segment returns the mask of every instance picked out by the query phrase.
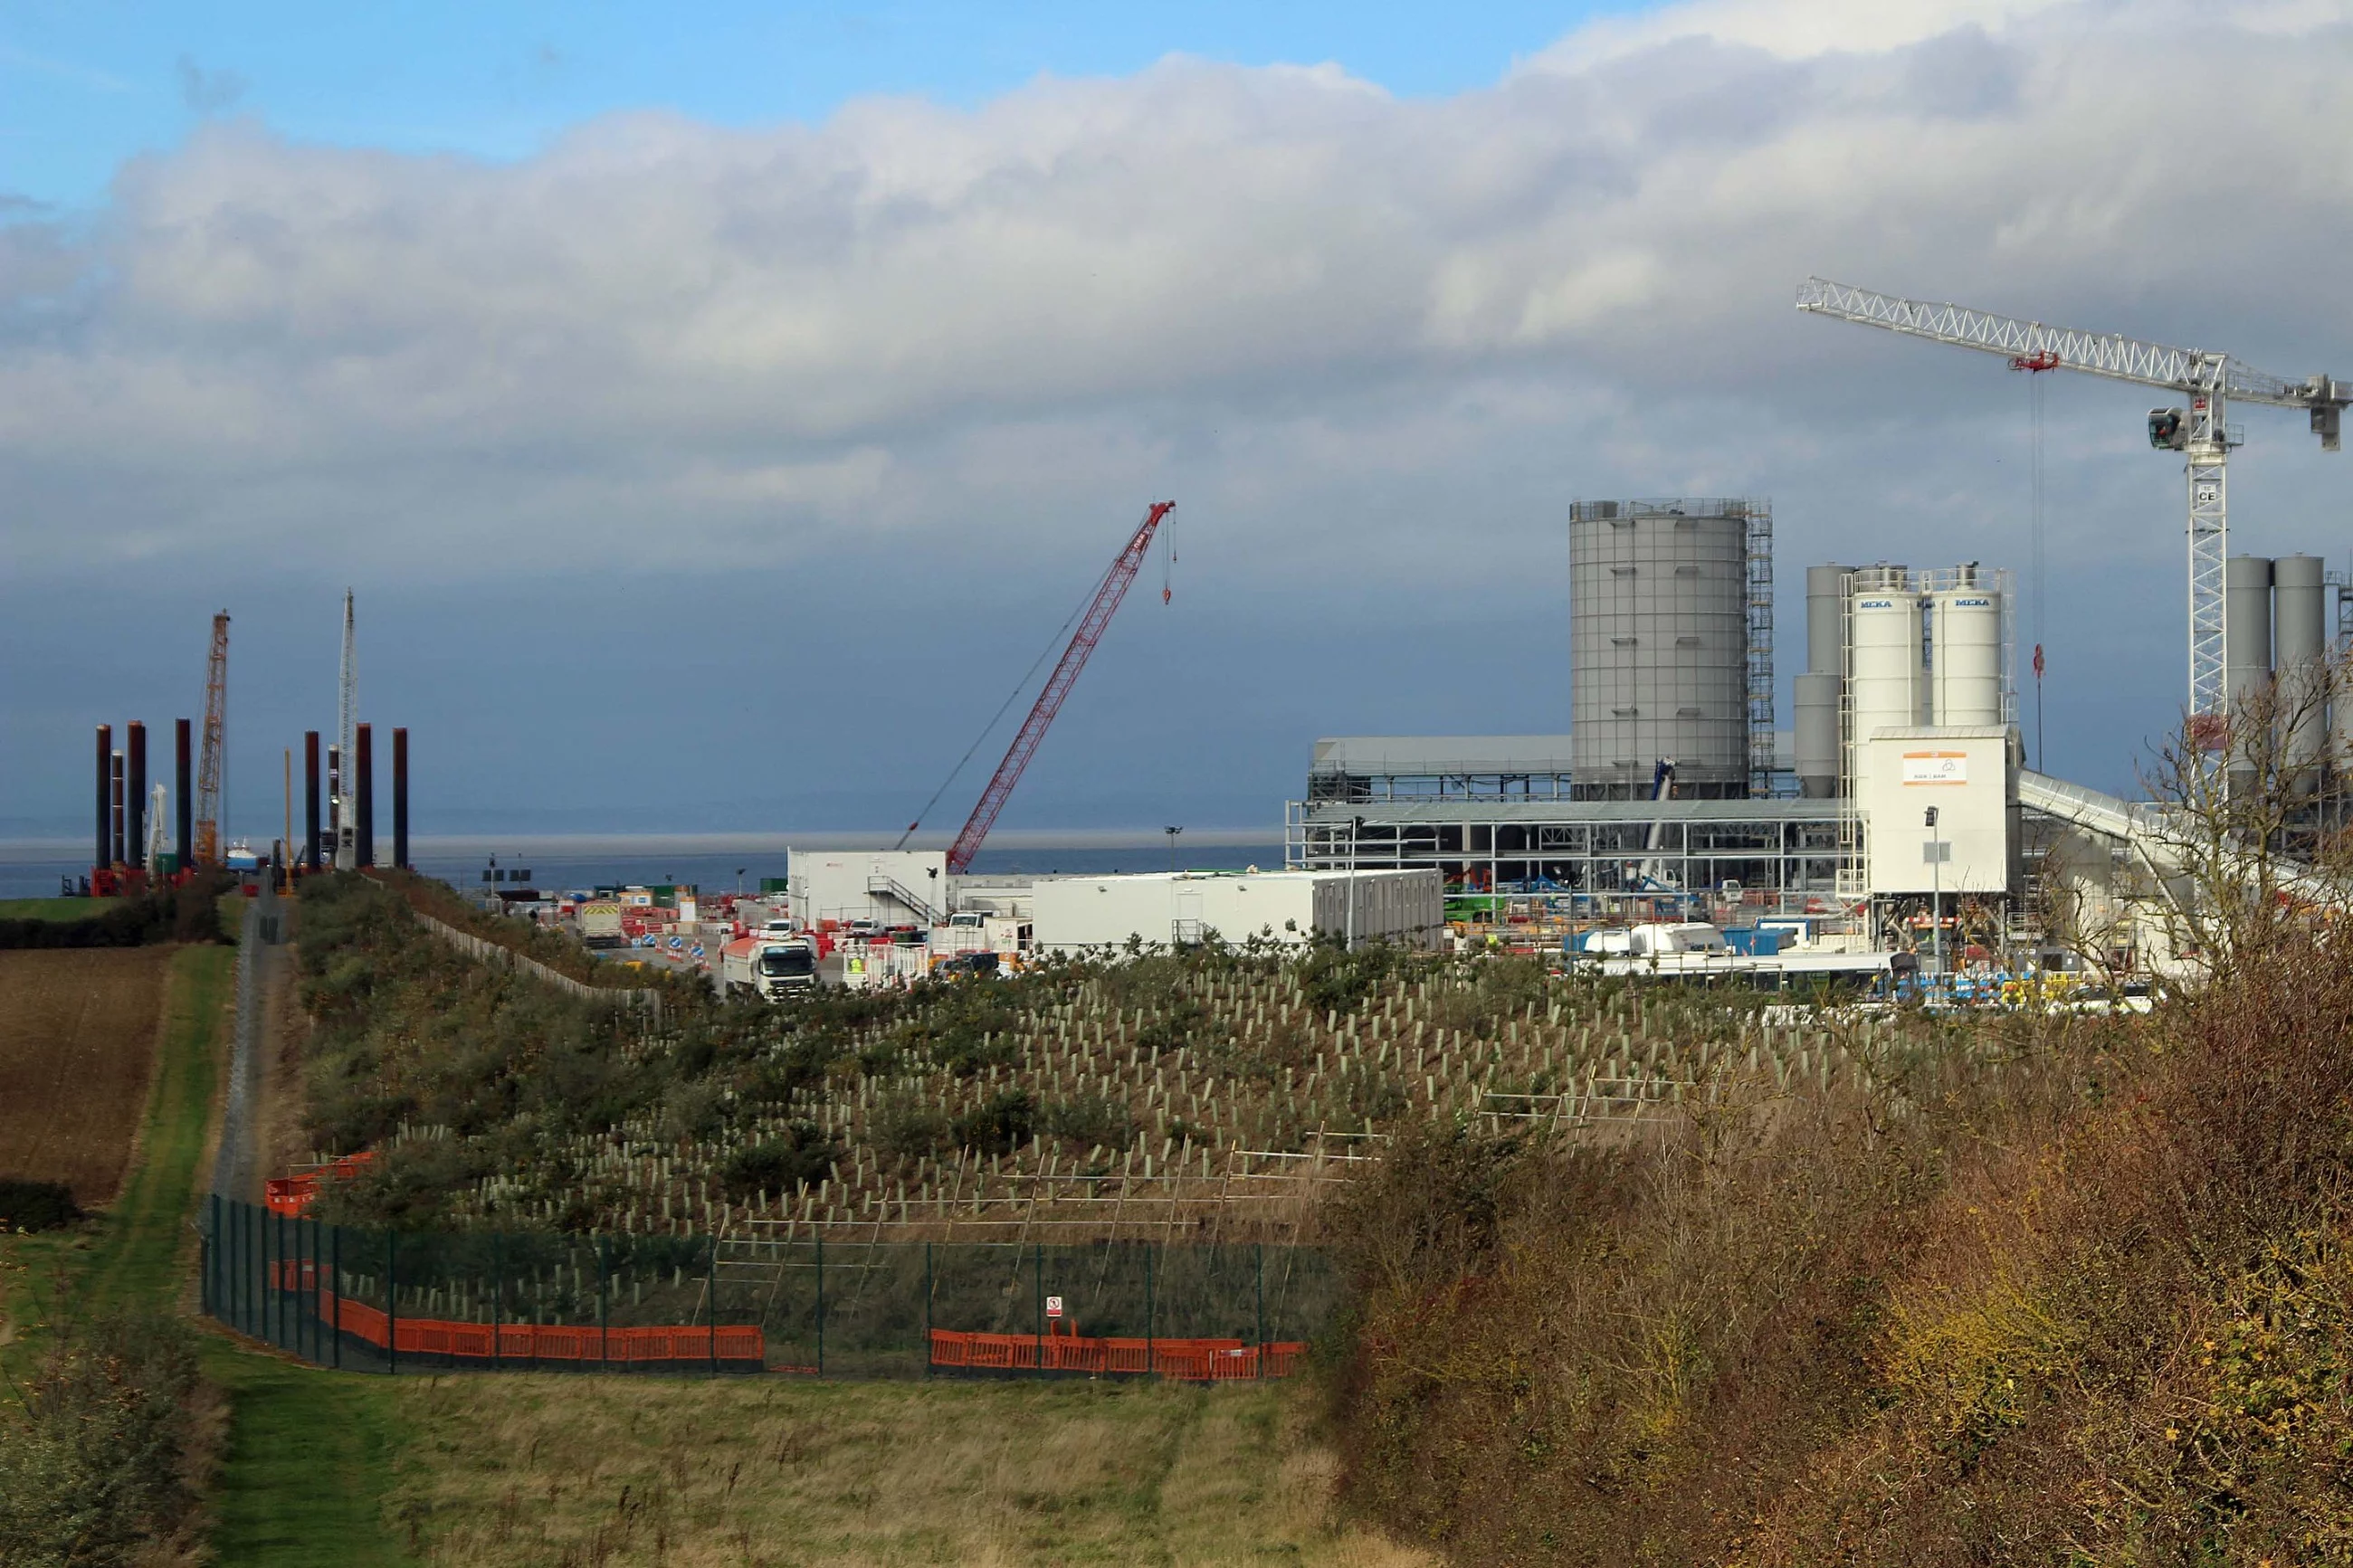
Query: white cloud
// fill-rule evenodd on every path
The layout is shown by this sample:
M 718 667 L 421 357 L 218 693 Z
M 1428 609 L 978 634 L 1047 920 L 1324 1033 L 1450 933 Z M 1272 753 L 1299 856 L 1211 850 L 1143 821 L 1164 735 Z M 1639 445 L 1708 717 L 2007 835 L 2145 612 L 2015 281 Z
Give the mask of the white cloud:
M 2353 108 L 2348 5 L 1708 0 L 1577 33 L 1477 93 L 1407 102 L 1331 68 L 1247 69 L 1174 58 L 1128 79 L 1041 81 L 968 113 L 900 98 L 858 101 L 821 126 L 736 132 L 660 114 L 611 116 L 514 164 L 290 144 L 250 119 L 206 124 L 182 148 L 128 166 L 98 222 L 0 228 L 0 550 L 22 571 L 227 551 L 336 564 L 400 556 L 441 575 L 540 566 L 554 550 L 661 531 L 672 568 L 766 556 L 879 527 L 901 536 L 971 527 L 983 510 L 1013 551 L 1052 531 L 1038 520 L 1166 489 L 1229 500 L 1237 540 L 1292 539 L 1301 516 L 1374 514 L 1348 541 L 1351 572 L 1413 579 L 1414 498 L 1440 497 L 1454 519 L 1515 518 L 1563 490 L 1782 488 L 1785 515 L 1856 509 L 1882 477 L 1949 494 L 1985 475 L 1947 423 L 1983 417 L 1986 383 L 1957 358 L 1796 318 L 1789 292 L 1810 272 L 2151 336 L 2221 343 L 2280 372 L 2353 371 L 2334 258 L 2353 216 L 2353 150 L 2329 132 Z

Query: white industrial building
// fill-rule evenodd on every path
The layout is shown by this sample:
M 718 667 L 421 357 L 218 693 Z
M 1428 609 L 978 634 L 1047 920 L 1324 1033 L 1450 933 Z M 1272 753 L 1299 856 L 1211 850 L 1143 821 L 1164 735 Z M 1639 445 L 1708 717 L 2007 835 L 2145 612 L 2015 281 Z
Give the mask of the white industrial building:
M 1317 936 L 1433 948 L 1444 931 L 1441 875 L 1434 868 L 1347 871 L 1185 872 L 1038 879 L 1028 891 L 1033 950 L 1071 955 L 1099 954 L 1121 949 L 1132 939 L 1159 946 L 1179 946 L 1214 940 L 1236 945 L 1253 938 L 1299 945 Z
M 789 850 L 787 886 L 794 917 L 809 926 L 867 920 L 885 926 L 913 923 L 934 925 L 945 918 L 950 892 L 944 851 L 826 851 L 797 849 Z
M 2019 886 L 2018 768 L 2015 743 L 2008 725 L 1883 727 L 1866 742 L 1868 789 L 1859 805 L 1869 826 L 1867 869 L 1869 890 L 1876 898 L 1940 894 L 2002 897 Z

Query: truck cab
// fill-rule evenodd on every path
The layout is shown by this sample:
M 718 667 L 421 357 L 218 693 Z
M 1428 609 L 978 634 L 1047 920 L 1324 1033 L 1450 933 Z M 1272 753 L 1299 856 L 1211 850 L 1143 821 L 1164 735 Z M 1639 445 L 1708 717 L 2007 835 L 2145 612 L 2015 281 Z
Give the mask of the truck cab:
M 752 994 L 769 1001 L 776 1001 L 795 992 L 813 989 L 818 984 L 818 956 L 815 944 L 803 936 L 776 939 L 754 936 L 728 943 L 722 954 L 721 984 L 723 994 Z

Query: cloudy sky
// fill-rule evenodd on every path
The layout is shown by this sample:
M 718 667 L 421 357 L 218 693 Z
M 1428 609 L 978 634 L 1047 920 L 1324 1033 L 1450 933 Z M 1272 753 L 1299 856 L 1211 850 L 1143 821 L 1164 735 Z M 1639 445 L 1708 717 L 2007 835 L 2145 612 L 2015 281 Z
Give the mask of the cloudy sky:
M 1808 274 L 2235 353 L 2268 371 L 2352 374 L 2353 4 L 1965 0 L 1717 0 L 1657 8 L 1042 5 L 982 24 L 954 5 L 707 7 L 417 5 L 356 28 L 293 5 L 97 6 L 33 2 L 0 14 L 0 837 L 80 832 L 90 724 L 196 712 L 209 613 L 232 611 L 232 831 L 267 833 L 281 748 L 332 722 L 340 590 L 358 590 L 365 716 L 414 732 L 419 831 L 882 829 L 903 824 L 1064 622 L 1149 500 L 1175 498 L 1174 563 L 1155 557 L 1005 817 L 1008 826 L 1271 826 L 1321 733 L 1554 731 L 1567 727 L 1566 505 L 1578 496 L 1769 496 L 1778 520 L 1784 686 L 1802 658 L 1802 567 L 1824 558 L 2029 565 L 2028 386 L 2000 362 L 1798 315 L 1790 296 Z M 2047 765 L 2112 788 L 2179 712 L 2186 657 L 2179 461 L 2145 448 L 2145 389 L 2053 377 L 2047 388 Z M 2234 549 L 2347 557 L 2353 458 L 2322 456 L 2295 416 L 2253 408 L 2232 481 Z M 975 771 L 939 809 L 951 828 L 986 773 Z

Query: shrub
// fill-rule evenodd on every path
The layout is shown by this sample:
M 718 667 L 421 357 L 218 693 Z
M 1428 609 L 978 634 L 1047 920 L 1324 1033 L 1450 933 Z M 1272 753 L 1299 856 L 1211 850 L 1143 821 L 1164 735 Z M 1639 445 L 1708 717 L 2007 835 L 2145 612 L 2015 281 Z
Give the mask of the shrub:
M 959 1146 L 985 1156 L 1002 1155 L 1030 1141 L 1037 1131 L 1038 1115 L 1035 1101 L 1027 1090 L 1017 1089 L 1001 1091 L 953 1121 L 953 1136 Z
M 1134 1118 L 1124 1100 L 1092 1094 L 1050 1104 L 1039 1120 L 1039 1129 L 1073 1152 L 1082 1152 L 1097 1146 L 1117 1150 L 1127 1146 L 1135 1134 Z
M 69 1188 L 61 1183 L 0 1177 L 0 1232 L 16 1231 L 33 1232 L 64 1227 L 79 1221 L 83 1216 Z
M 784 1136 L 747 1146 L 731 1155 L 720 1169 L 721 1186 L 731 1199 L 741 1201 L 763 1191 L 773 1194 L 792 1192 L 800 1183 L 814 1186 L 829 1175 L 832 1166 L 844 1151 L 815 1123 L 797 1121 L 789 1124 Z
M 903 1160 L 916 1160 L 937 1152 L 948 1144 L 953 1134 L 949 1118 L 918 1095 L 899 1091 L 888 1096 L 876 1110 L 871 1128 L 873 1142 L 884 1153 Z
M 199 1380 L 194 1340 L 184 1323 L 160 1314 L 104 1320 L 84 1331 L 68 1323 L 34 1373 L 14 1388 L 14 1408 L 0 1403 L 0 1562 L 26 1568 L 104 1568 L 156 1561 L 190 1520 L 195 1500 L 191 1467 Z

